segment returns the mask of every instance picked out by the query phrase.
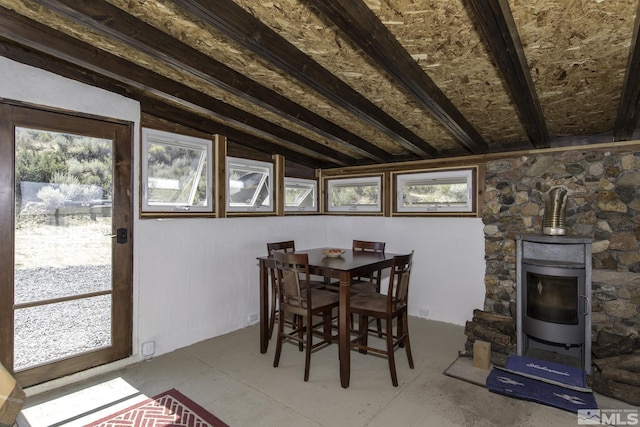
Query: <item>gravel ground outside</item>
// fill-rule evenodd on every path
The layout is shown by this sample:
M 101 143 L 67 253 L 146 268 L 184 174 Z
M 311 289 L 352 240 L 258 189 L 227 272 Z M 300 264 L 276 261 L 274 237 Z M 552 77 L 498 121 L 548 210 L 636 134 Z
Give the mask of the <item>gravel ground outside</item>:
M 15 303 L 19 304 L 111 289 L 111 266 L 104 264 L 110 261 L 111 237 L 105 237 L 105 224 L 90 223 L 71 227 L 38 226 L 16 231 Z M 97 349 L 111 344 L 111 295 L 100 296 L 15 310 L 14 370 L 23 369 L 80 353 Z
M 111 337 L 111 295 L 106 295 L 15 310 L 15 329 L 14 368 L 18 370 L 110 345 Z M 16 302 L 36 301 L 109 289 L 111 285 L 111 266 L 69 266 L 61 268 L 46 267 L 17 270 L 15 274 Z

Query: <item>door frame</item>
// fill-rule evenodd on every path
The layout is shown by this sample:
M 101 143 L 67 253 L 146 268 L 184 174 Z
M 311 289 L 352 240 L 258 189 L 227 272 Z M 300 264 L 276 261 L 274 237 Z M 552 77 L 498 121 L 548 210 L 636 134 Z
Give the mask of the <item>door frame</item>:
M 16 379 L 23 388 L 128 357 L 132 354 L 133 328 L 133 189 L 132 155 L 134 123 L 126 121 L 29 105 L 25 103 L 0 99 L 0 243 L 0 292 L 3 296 L 0 300 L 0 362 Z M 15 130 L 17 126 L 110 139 L 113 143 L 112 166 L 113 170 L 112 235 L 122 228 L 128 229 L 127 243 L 119 244 L 113 238 L 112 251 L 112 281 L 111 346 L 23 370 L 15 373 L 13 369 L 14 337 L 14 322 L 15 178 Z

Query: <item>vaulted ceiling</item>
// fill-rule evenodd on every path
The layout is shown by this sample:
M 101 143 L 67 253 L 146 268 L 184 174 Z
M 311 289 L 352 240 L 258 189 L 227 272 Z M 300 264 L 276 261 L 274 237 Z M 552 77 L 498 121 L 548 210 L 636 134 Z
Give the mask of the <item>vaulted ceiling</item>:
M 598 143 L 635 139 L 640 91 L 640 47 L 638 43 L 638 0 L 159 0 L 0 0 L 0 55 L 139 100 L 143 114 L 209 134 L 224 134 L 235 144 L 255 152 L 284 155 L 288 160 L 314 168 L 351 166 Z

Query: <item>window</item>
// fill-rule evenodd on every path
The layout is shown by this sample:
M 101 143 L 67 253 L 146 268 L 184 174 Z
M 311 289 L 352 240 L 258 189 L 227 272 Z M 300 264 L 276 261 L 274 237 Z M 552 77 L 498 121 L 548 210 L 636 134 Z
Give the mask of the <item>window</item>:
M 212 141 L 150 129 L 142 129 L 142 212 L 213 212 L 212 170 Z
M 273 212 L 273 195 L 272 188 L 273 166 L 271 163 L 228 157 L 227 160 L 227 211 L 231 212 L 264 211 Z
M 290 212 L 318 212 L 317 197 L 317 181 L 310 179 L 289 178 L 285 177 L 284 181 L 285 201 L 285 211 Z
M 327 210 L 330 212 L 381 212 L 381 176 L 376 177 L 329 179 L 327 181 L 327 193 L 328 197 Z
M 473 169 L 462 170 L 404 174 L 397 174 L 396 199 L 397 212 L 473 212 Z

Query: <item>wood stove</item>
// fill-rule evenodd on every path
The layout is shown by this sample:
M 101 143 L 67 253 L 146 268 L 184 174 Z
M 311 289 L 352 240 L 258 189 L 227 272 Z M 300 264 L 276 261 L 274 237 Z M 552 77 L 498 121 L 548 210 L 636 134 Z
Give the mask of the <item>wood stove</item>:
M 522 235 L 516 237 L 517 249 L 517 355 L 553 361 L 583 368 L 587 373 L 591 373 L 591 238 L 575 236 Z

